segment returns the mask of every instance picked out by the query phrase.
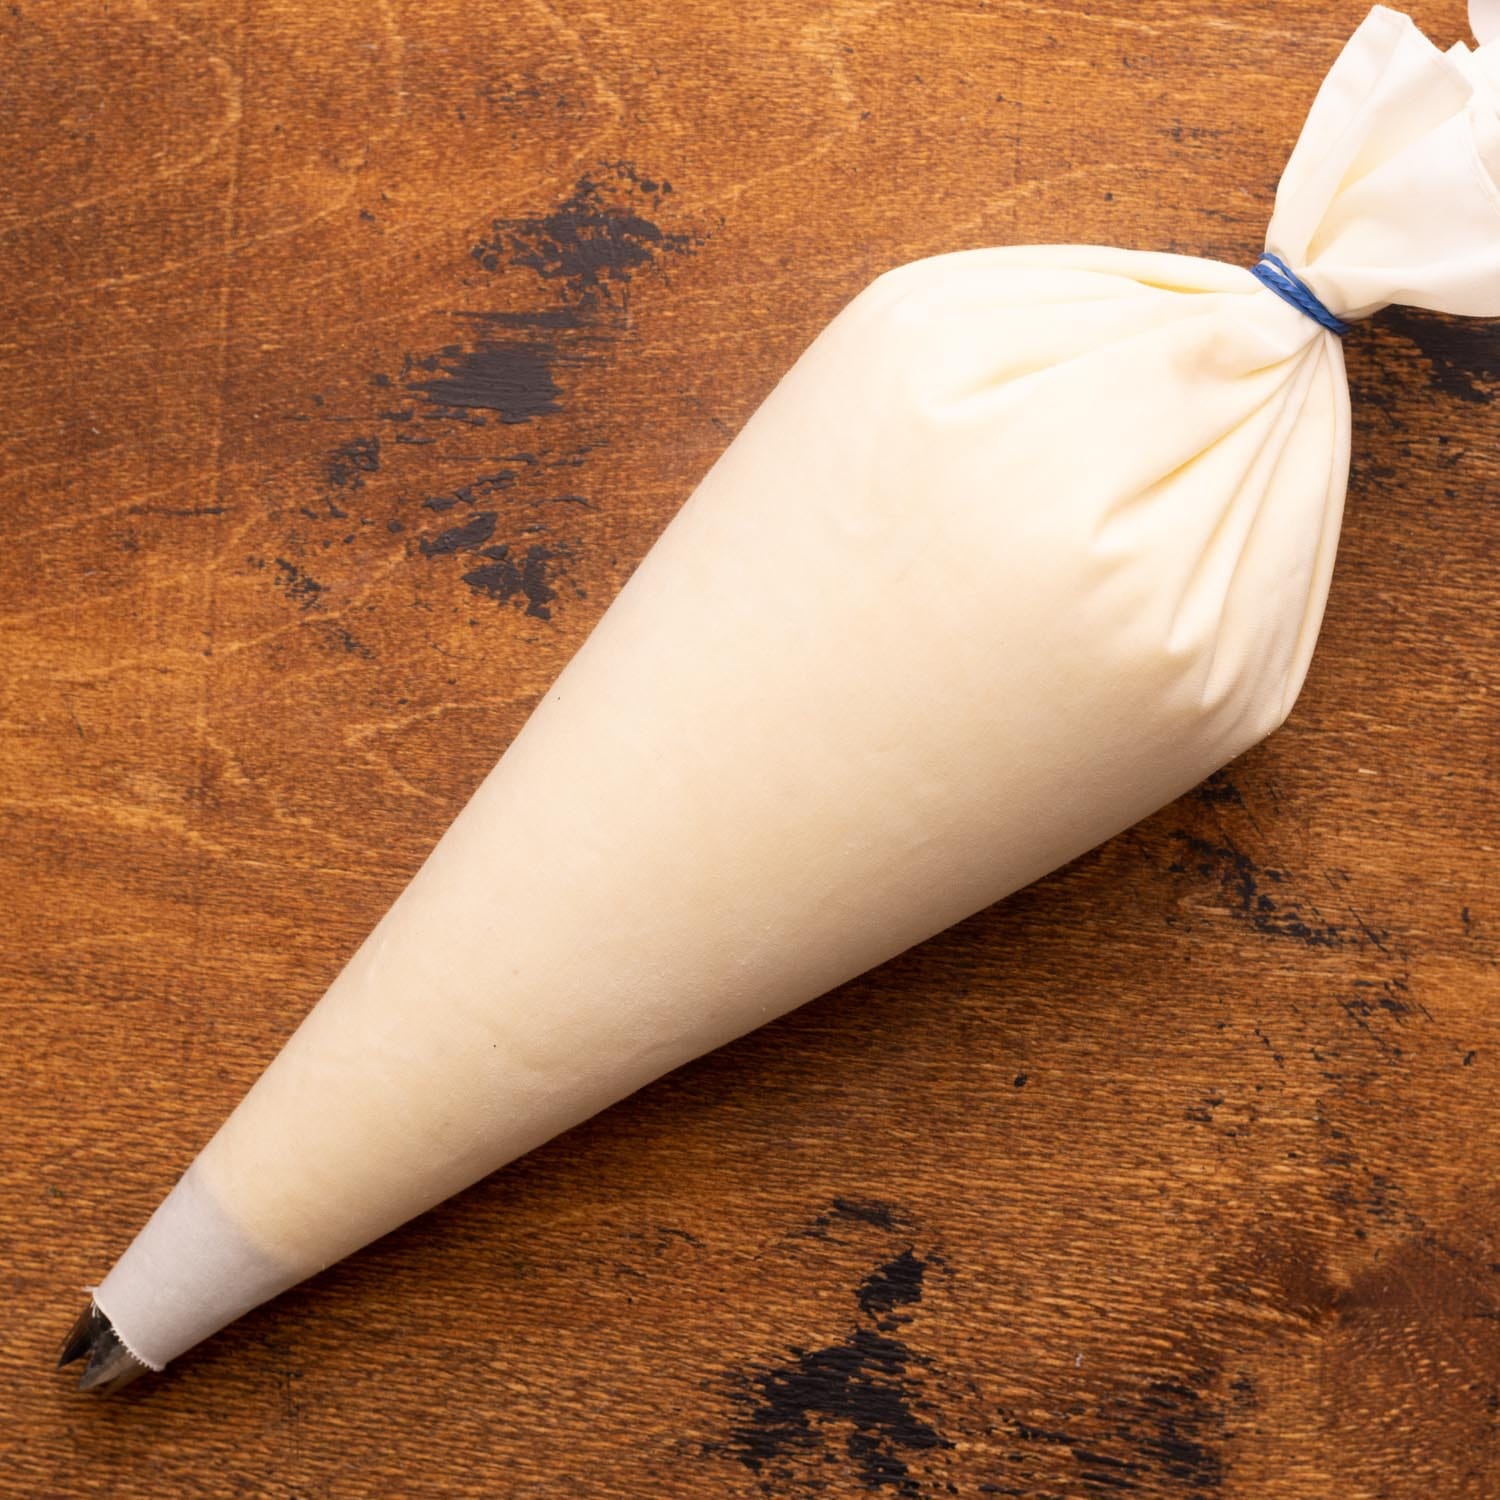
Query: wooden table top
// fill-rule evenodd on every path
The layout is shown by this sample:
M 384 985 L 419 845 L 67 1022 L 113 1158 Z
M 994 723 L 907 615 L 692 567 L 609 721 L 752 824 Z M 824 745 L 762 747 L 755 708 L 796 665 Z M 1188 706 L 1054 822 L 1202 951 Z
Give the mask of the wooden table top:
M 942 1497 L 1476 1497 L 1500 1494 L 1500 1067 L 1494 784 L 1500 335 L 1424 313 L 1390 312 L 1348 339 L 1356 450 L 1346 525 L 1319 656 L 1287 728 L 1195 792 L 1071 867 L 818 1003 L 676 1074 L 245 1320 L 115 1401 L 81 1398 L 49 1365 L 78 1304 L 411 874 L 690 489 L 813 334 L 878 271 L 929 252 L 1009 242 L 1100 241 L 1249 262 L 1313 90 L 1365 7 L 1354 0 L 1055 0 L 771 0 L 759 6 L 418 3 L 22 0 L 1 13 L 0 805 L 6 922 L 0 977 L 10 1062 L 0 1075 L 0 1243 L 6 1272 L 0 1494 L 22 1496 Z M 1466 34 L 1460 3 L 1433 0 L 1415 18 L 1443 45 Z M 796 535 L 764 537 L 768 572 Z

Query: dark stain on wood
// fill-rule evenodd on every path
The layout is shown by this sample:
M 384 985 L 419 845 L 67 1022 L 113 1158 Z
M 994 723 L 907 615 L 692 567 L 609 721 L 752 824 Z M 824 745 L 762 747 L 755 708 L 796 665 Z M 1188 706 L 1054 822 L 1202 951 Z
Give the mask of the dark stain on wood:
M 1445 397 L 1478 404 L 1491 404 L 1500 385 L 1500 336 L 1493 324 L 1452 317 L 1418 308 L 1388 307 L 1379 316 L 1381 326 L 1414 348 L 1426 367 L 1432 386 Z
M 434 406 L 494 412 L 503 424 L 524 424 L 560 410 L 561 391 L 552 376 L 561 356 L 556 346 L 538 341 L 514 340 L 483 340 L 473 347 L 452 349 L 412 360 L 412 369 L 436 373 L 432 379 L 409 381 L 409 387 Z
M 1006 1478 L 980 1485 L 981 1494 L 1023 1497 L 1079 1497 L 1084 1500 L 1123 1495 L 1174 1497 L 1183 1500 L 1209 1500 L 1221 1493 L 1227 1472 L 1223 1449 L 1227 1425 L 1226 1401 L 1208 1393 L 1219 1379 L 1214 1371 L 1203 1370 L 1186 1380 L 1148 1380 L 1136 1391 L 1121 1392 L 1042 1418 L 1005 1414 L 1003 1427 L 1014 1446 L 1007 1455 Z M 1254 1407 L 1254 1385 L 1242 1373 L 1233 1385 L 1233 1404 L 1240 1412 Z
M 840 1224 L 863 1225 L 894 1232 L 906 1222 L 895 1206 L 876 1200 L 835 1195 L 828 1210 L 816 1215 L 802 1234 L 811 1238 L 826 1238 L 831 1228 Z
M 1244 809 L 1243 795 L 1226 770 L 1221 770 L 1211 775 L 1191 793 L 1199 801 L 1207 806 L 1224 805 Z
M 374 660 L 374 651 L 355 637 L 350 630 L 333 620 L 316 621 L 324 633 L 324 637 L 330 644 L 345 653 L 367 661 Z
M 856 1291 L 856 1300 L 862 1312 L 883 1330 L 893 1329 L 906 1320 L 895 1310 L 920 1302 L 927 1263 L 917 1258 L 912 1249 L 908 1249 L 870 1274 Z
M 588 310 L 622 299 L 634 274 L 656 265 L 665 254 L 691 254 L 703 241 L 699 234 L 664 231 L 649 215 L 657 212 L 673 190 L 669 182 L 641 175 L 633 165 L 622 161 L 606 163 L 578 180 L 570 196 L 545 215 L 493 220 L 490 234 L 471 249 L 472 259 L 487 272 L 507 265 L 523 267 L 556 286 L 569 303 Z
M 285 595 L 305 611 L 317 606 L 326 588 L 296 564 L 282 557 L 276 557 L 275 563 L 274 583 Z
M 529 546 L 518 559 L 509 543 L 483 549 L 482 554 L 488 561 L 463 574 L 463 581 L 475 592 L 503 604 L 523 600 L 527 615 L 544 620 L 551 620 L 551 606 L 558 596 L 554 585 L 553 567 L 562 554 L 558 546 L 536 543 Z
M 615 162 L 579 179 L 570 195 L 546 215 L 493 220 L 489 238 L 472 248 L 471 258 L 487 273 L 510 267 L 530 270 L 564 304 L 523 310 L 471 310 L 458 316 L 492 331 L 474 343 L 408 359 L 408 369 L 434 375 L 432 379 L 408 381 L 409 388 L 436 406 L 495 412 L 502 422 L 519 424 L 558 412 L 562 393 L 554 377 L 559 364 L 586 357 L 591 339 L 563 346 L 561 336 L 597 325 L 622 304 L 633 276 L 651 267 L 659 271 L 664 256 L 693 253 L 704 241 L 701 233 L 663 230 L 647 213 L 661 209 L 671 184 L 641 175 L 629 163 Z M 527 337 L 496 337 L 494 329 L 525 330 Z
M 732 1398 L 740 1411 L 725 1449 L 759 1478 L 763 1492 L 770 1495 L 797 1493 L 838 1464 L 866 1490 L 916 1497 L 928 1492 L 911 1470 L 917 1458 L 952 1446 L 925 1413 L 919 1372 L 926 1362 L 895 1335 L 904 1318 L 895 1311 L 921 1302 L 926 1264 L 909 1248 L 869 1273 L 853 1293 L 861 1320 L 846 1336 L 815 1349 L 791 1349 L 785 1362 L 731 1377 Z
M 220 505 L 210 505 L 179 507 L 145 504 L 131 504 L 124 513 L 133 516 L 148 516 L 179 519 L 220 516 L 227 513 L 227 507 Z
M 478 500 L 514 487 L 519 477 L 519 470 L 507 468 L 480 476 L 448 493 L 426 496 L 422 503 L 424 508 L 437 512 L 447 512 L 461 504 L 472 505 Z M 535 463 L 535 458 L 530 455 L 517 455 L 517 462 Z
M 381 442 L 378 434 L 355 438 L 338 446 L 330 453 L 325 466 L 326 477 L 330 486 L 341 489 L 346 487 L 361 488 L 367 475 L 379 472 L 381 465 Z
M 1340 927 L 1326 921 L 1311 903 L 1306 916 L 1298 905 L 1270 894 L 1270 888 L 1281 888 L 1287 881 L 1286 871 L 1261 866 L 1230 839 L 1215 842 L 1179 829 L 1177 836 L 1182 852 L 1171 867 L 1175 874 L 1193 874 L 1216 885 L 1227 901 L 1231 912 L 1264 935 L 1294 940 L 1312 947 L 1335 947 L 1347 941 Z
M 631 280 L 671 256 L 692 253 L 704 240 L 698 232 L 663 229 L 655 220 L 672 190 L 669 184 L 616 161 L 580 178 L 556 208 L 542 215 L 493 220 L 490 237 L 469 256 L 484 274 L 479 285 L 515 295 L 515 272 L 525 273 L 531 298 L 540 286 L 549 300 L 541 306 L 459 308 L 449 313 L 462 337 L 428 352 L 404 355 L 399 380 L 412 406 L 377 410 L 362 419 L 396 425 L 394 448 L 384 453 L 379 434 L 346 439 L 323 459 L 324 494 L 296 511 L 307 521 L 348 520 L 351 513 L 334 497 L 357 491 L 390 466 L 391 454 L 427 447 L 454 448 L 477 431 L 557 421 L 565 410 L 561 370 L 598 360 L 625 330 L 625 296 Z M 485 561 L 459 575 L 470 591 L 499 603 L 518 602 L 531 618 L 551 620 L 560 565 L 578 555 L 578 540 L 548 537 L 552 528 L 524 514 L 541 506 L 594 507 L 583 493 L 536 494 L 542 474 L 557 467 L 577 471 L 598 443 L 591 440 L 560 454 L 519 453 L 502 468 L 488 467 L 451 489 L 424 495 L 421 508 L 439 514 L 475 504 L 502 491 L 515 491 L 524 511 L 484 511 L 435 535 L 415 537 L 417 551 L 429 560 L 482 549 Z M 385 370 L 369 376 L 369 389 L 386 402 L 397 381 Z M 385 535 L 400 536 L 409 523 L 395 515 L 385 517 Z M 317 595 L 302 584 L 285 590 L 305 606 Z M 314 412 L 324 411 L 323 397 L 313 397 Z M 426 431 L 409 431 L 416 420 Z
M 461 524 L 450 528 L 431 540 L 423 538 L 420 542 L 420 550 L 428 557 L 449 555 L 462 551 L 476 550 L 490 540 L 495 530 L 498 512 L 489 511 L 477 513 Z

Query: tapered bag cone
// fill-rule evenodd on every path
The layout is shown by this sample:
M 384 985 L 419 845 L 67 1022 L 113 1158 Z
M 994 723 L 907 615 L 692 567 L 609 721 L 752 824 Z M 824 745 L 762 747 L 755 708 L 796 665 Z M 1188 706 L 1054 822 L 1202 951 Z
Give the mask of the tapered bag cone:
M 699 486 L 417 875 L 97 1290 L 94 1314 L 141 1364 L 157 1368 L 240 1314 L 664 1073 L 847 980 L 1060 865 L 1173 799 L 1278 726 L 1300 691 L 1324 608 L 1347 478 L 1350 420 L 1339 329 L 1393 302 L 1470 315 L 1500 315 L 1500 47 L 1438 52 L 1403 15 L 1377 8 L 1356 32 L 1319 92 L 1278 192 L 1265 260 L 1255 270 L 1185 257 L 1073 246 L 979 250 L 918 261 L 877 279 L 818 337 Z M 766 569 L 765 536 L 796 536 Z

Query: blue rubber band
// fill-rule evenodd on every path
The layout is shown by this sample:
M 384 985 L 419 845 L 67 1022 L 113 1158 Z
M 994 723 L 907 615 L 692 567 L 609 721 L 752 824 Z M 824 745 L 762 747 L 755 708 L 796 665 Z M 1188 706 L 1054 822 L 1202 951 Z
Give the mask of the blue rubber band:
M 1287 302 L 1335 334 L 1342 337 L 1351 327 L 1334 315 L 1280 257 L 1266 250 L 1250 272 L 1263 284 Z

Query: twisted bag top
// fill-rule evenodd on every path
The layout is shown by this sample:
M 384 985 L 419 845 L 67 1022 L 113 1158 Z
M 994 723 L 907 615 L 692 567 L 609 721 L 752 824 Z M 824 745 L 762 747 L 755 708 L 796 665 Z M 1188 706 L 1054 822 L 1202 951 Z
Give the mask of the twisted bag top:
M 1279 186 L 1265 247 L 1285 261 L 1335 317 L 1354 322 L 1393 302 L 1471 316 L 1500 314 L 1500 255 L 1496 239 L 1500 215 L 1500 119 L 1500 47 L 1487 44 L 1472 52 L 1460 43 L 1442 54 L 1401 14 L 1378 6 L 1355 33 L 1327 76 L 1315 99 Z M 1470 8 L 1475 34 L 1484 43 L 1500 32 L 1500 0 L 1477 0 Z

